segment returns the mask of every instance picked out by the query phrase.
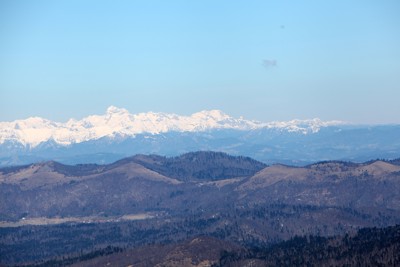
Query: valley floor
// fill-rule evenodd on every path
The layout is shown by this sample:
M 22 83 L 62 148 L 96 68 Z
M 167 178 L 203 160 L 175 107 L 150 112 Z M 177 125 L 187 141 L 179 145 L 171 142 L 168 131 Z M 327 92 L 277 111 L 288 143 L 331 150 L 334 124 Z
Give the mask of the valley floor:
M 0 228 L 17 227 L 31 225 L 53 225 L 67 223 L 99 223 L 112 222 L 129 221 L 142 220 L 156 217 L 157 215 L 153 213 L 142 213 L 138 214 L 130 214 L 119 216 L 109 216 L 105 217 L 101 216 L 72 217 L 57 217 L 53 218 L 43 217 L 27 218 L 23 218 L 19 220 L 14 222 L 10 221 L 0 221 Z

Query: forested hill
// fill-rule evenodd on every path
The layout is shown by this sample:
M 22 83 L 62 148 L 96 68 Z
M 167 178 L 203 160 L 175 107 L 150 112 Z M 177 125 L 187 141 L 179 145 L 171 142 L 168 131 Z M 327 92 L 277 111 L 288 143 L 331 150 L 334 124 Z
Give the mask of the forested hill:
M 215 180 L 226 179 L 236 177 L 241 177 L 254 175 L 258 171 L 266 167 L 265 164 L 248 157 L 236 156 L 232 156 L 222 152 L 201 151 L 188 153 L 175 157 L 163 157 L 155 155 L 145 156 L 147 155 L 137 155 L 131 158 L 126 159 L 122 161 L 131 160 L 163 175 L 185 181 L 190 180 Z
M 400 223 L 400 166 L 387 161 L 377 160 L 361 163 L 337 161 L 324 161 L 302 167 L 279 165 L 267 166 L 250 158 L 230 156 L 224 153 L 210 152 L 195 152 L 172 158 L 139 155 L 106 165 L 91 164 L 70 166 L 51 161 L 27 166 L 0 169 L 0 262 L 6 265 L 45 261 L 54 258 L 85 253 L 108 247 L 136 248 L 145 245 L 170 243 L 175 244 L 200 236 L 211 236 L 245 247 L 263 247 L 298 236 L 318 236 L 322 237 L 343 235 L 365 227 L 386 227 Z

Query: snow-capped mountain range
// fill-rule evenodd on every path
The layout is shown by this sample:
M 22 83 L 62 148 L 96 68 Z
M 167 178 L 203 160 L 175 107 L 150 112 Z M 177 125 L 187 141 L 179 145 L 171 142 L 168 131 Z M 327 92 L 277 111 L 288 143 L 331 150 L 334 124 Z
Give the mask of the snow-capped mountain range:
M 259 129 L 276 129 L 289 132 L 296 132 L 304 134 L 311 133 L 317 133 L 321 127 L 325 127 L 343 124 L 343 122 L 337 121 L 330 121 L 324 122 L 319 119 L 303 120 L 294 120 L 283 122 L 272 122 L 268 123 L 246 120 L 242 118 L 234 118 L 226 114 L 219 110 L 207 110 L 195 113 L 189 116 L 181 116 L 176 114 L 158 113 L 153 112 L 134 114 L 129 113 L 126 109 L 110 106 L 104 115 L 92 115 L 79 120 L 71 119 L 65 123 L 55 122 L 38 117 L 33 117 L 23 120 L 18 120 L 11 122 L 0 122 L 0 144 L 7 142 L 13 142 L 21 144 L 26 147 L 33 148 L 44 142 L 53 141 L 57 144 L 64 146 L 95 140 L 105 137 L 111 138 L 120 137 L 135 137 L 135 135 L 147 133 L 152 135 L 169 132 L 202 132 L 210 130 L 225 129 L 241 130 L 245 131 Z

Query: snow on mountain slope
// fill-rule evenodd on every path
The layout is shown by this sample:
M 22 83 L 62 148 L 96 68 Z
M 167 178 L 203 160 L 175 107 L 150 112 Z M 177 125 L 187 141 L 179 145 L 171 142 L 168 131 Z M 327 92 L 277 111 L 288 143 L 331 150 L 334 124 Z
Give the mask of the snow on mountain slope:
M 172 114 L 148 112 L 149 113 L 130 114 L 126 109 L 110 106 L 107 110 L 105 115 L 92 115 L 80 120 L 71 119 L 65 123 L 54 122 L 37 117 L 33 117 L 23 120 L 18 120 L 11 122 L 0 122 L 0 144 L 8 141 L 20 143 L 26 146 L 34 147 L 43 142 L 51 140 L 61 145 L 67 145 L 107 137 L 113 138 L 117 136 L 128 136 L 133 137 L 137 134 L 145 133 L 156 134 L 172 131 L 185 132 L 194 132 L 205 131 L 215 129 L 226 129 L 249 130 L 264 128 L 274 128 L 289 131 L 289 132 L 312 133 L 318 132 L 321 127 L 336 125 L 342 123 L 337 121 L 324 122 L 318 119 L 308 120 L 294 120 L 286 122 L 278 122 L 264 123 L 246 120 L 242 118 L 236 119 L 218 110 L 203 111 L 195 113 L 190 116 L 183 116 Z

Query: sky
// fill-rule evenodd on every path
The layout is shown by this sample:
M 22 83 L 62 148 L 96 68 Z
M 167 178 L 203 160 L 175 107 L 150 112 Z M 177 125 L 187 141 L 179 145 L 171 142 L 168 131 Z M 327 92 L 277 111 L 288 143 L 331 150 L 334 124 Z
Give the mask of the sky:
M 153 111 L 188 115 L 202 110 L 219 109 L 235 117 L 265 121 L 317 118 L 367 124 L 400 123 L 400 0 L 383 0 L 269 1 L 217 1 L 213 0 L 193 1 L 154 1 L 150 0 L 114 1 L 53 1 L 1 0 L 0 5 L 0 121 L 10 121 L 35 116 L 63 122 L 71 118 L 80 119 L 91 114 L 104 114 L 107 107 L 111 105 L 128 109 L 132 113 Z

